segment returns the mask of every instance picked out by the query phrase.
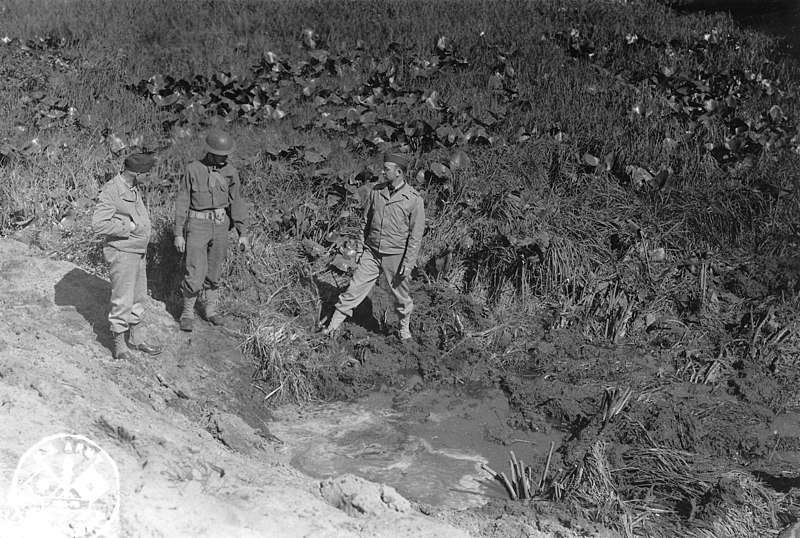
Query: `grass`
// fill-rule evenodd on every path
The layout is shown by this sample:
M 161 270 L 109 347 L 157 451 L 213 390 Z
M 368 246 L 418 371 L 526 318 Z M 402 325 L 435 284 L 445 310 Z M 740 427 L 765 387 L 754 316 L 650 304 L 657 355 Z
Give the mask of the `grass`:
M 175 181 L 186 162 L 198 157 L 202 128 L 220 118 L 203 118 L 163 128 L 165 113 L 130 88 L 155 74 L 190 79 L 228 71 L 246 79 L 268 50 L 290 63 L 309 56 L 301 46 L 303 29 L 313 29 L 328 51 L 351 60 L 334 74 L 321 74 L 316 84 L 332 90 L 365 82 L 387 58 L 396 68 L 396 87 L 437 92 L 444 116 L 422 106 L 388 104 L 375 110 L 403 121 L 447 119 L 457 123 L 457 117 L 494 118 L 491 146 L 466 145 L 472 163 L 447 181 L 425 184 L 429 223 L 422 263 L 450 252 L 450 284 L 495 304 L 541 297 L 559 306 L 566 323 L 583 323 L 608 339 L 619 331 L 608 328 L 612 305 L 602 305 L 601 291 L 621 276 L 619 263 L 643 248 L 664 248 L 672 260 L 699 250 L 784 254 L 791 246 L 784 238 L 791 229 L 798 196 L 771 197 L 764 184 L 791 192 L 799 163 L 797 152 L 770 150 L 757 155 L 750 171 L 739 176 L 718 166 L 702 144 L 726 140 L 725 122 L 691 120 L 664 107 L 669 81 L 654 83 L 660 68 L 700 77 L 709 70 L 753 73 L 781 89 L 769 95 L 728 76 L 732 92 L 738 84 L 741 115 L 752 122 L 777 103 L 792 122 L 797 114 L 790 64 L 773 59 L 771 40 L 738 30 L 725 18 L 678 17 L 658 4 L 645 2 L 626 6 L 610 2 L 535 2 L 447 3 L 444 8 L 424 2 L 348 2 L 331 11 L 325 2 L 306 2 L 302 10 L 283 2 L 203 2 L 192 12 L 166 2 L 7 2 L 0 33 L 33 41 L 25 51 L 12 41 L 2 52 L 13 66 L 0 105 L 7 117 L 0 134 L 13 150 L 1 194 L 0 226 L 7 234 L 34 215 L 36 224 L 16 233 L 87 266 L 97 263 L 86 222 L 101 181 L 116 170 L 126 150 L 113 152 L 112 136 L 157 150 L 159 183 L 148 192 L 156 228 L 150 270 L 159 298 L 176 303 L 177 258 L 170 248 L 171 206 Z M 326 165 L 348 179 L 376 157 L 352 143 L 353 128 L 342 132 L 310 129 L 304 120 L 320 116 L 309 100 L 288 97 L 289 120 L 229 125 L 241 143 L 236 159 L 254 207 L 254 234 L 266 241 L 320 240 L 337 227 L 353 232 L 358 222 L 340 217 L 342 209 L 356 210 L 352 198 L 332 207 L 324 202 L 336 182 L 320 180 L 313 165 L 270 159 L 263 149 L 278 144 L 332 148 Z M 409 67 L 431 56 L 434 42 L 443 34 L 453 42 L 452 56 L 467 60 L 468 68 L 443 68 L 427 78 L 414 77 Z M 624 165 L 672 171 L 677 187 L 666 191 L 633 188 L 622 171 Z M 419 167 L 448 160 L 454 149 L 436 142 L 418 157 Z M 585 165 L 583 154 L 614 155 L 614 169 L 594 175 Z M 295 77 L 281 90 L 290 95 L 309 80 Z M 241 287 L 233 263 L 228 278 L 232 291 Z M 51 123 L 49 114 L 66 110 L 65 118 Z M 630 112 L 634 104 L 646 111 L 642 116 Z M 649 282 L 629 284 L 628 294 Z M 633 36 L 647 44 L 628 47 Z
M 99 188 L 133 146 L 156 151 L 158 181 L 147 190 L 156 231 L 149 261 L 154 293 L 174 309 L 178 303 L 179 259 L 173 250 L 170 226 L 175 183 L 186 163 L 200 156 L 202 132 L 211 124 L 222 123 L 236 135 L 240 149 L 234 157 L 253 205 L 254 250 L 247 259 L 232 254 L 226 268 L 226 307 L 249 323 L 247 350 L 271 364 L 294 365 L 298 380 L 316 368 L 301 367 L 313 353 L 274 360 L 277 343 L 264 338 L 265 327 L 292 327 L 291 334 L 317 320 L 320 305 L 333 293 L 316 289 L 311 275 L 326 271 L 323 263 L 298 256 L 303 238 L 322 243 L 330 230 L 357 234 L 358 200 L 346 185 L 361 186 L 359 173 L 378 163 L 380 149 L 369 149 L 361 138 L 379 135 L 418 149 L 416 170 L 447 163 L 457 148 L 467 152 L 471 163 L 448 178 L 422 180 L 429 219 L 420 266 L 448 257 L 447 272 L 427 271 L 430 281 L 470 294 L 493 308 L 497 318 L 544 303 L 553 310 L 557 326 L 580 324 L 588 334 L 613 341 L 631 334 L 649 311 L 678 312 L 685 278 L 666 266 L 702 252 L 732 260 L 789 255 L 799 200 L 794 188 L 800 164 L 796 141 L 796 66 L 776 56 L 773 40 L 737 28 L 725 17 L 678 16 L 656 2 L 495 0 L 491 2 L 365 1 L 330 2 L 204 1 L 187 6 L 173 2 L 80 0 L 68 2 L 10 0 L 3 5 L 0 34 L 19 39 L 3 46 L 0 136 L 6 180 L 0 187 L 0 230 L 97 272 L 105 271 L 87 223 Z M 271 89 L 288 116 L 281 120 L 227 122 L 218 116 L 189 117 L 158 106 L 134 88 L 154 75 L 190 80 L 229 72 L 251 82 L 271 51 L 286 64 Z M 778 142 L 752 152 L 749 161 L 721 165 L 707 147 L 732 142 L 729 122 L 735 115 L 763 134 L 779 133 Z M 385 100 L 372 107 L 379 120 L 374 126 L 340 122 L 336 130 L 318 124 L 323 111 L 337 118 L 371 90 L 366 84 L 379 85 Z M 482 125 L 493 143 L 451 144 L 436 133 L 437 124 L 464 132 Z M 637 186 L 625 170 L 669 171 L 672 188 Z M 332 60 L 323 70 L 302 74 L 313 52 L 302 44 L 307 29 Z M 695 111 L 729 95 L 737 98 L 734 111 L 704 117 Z M 428 138 L 402 134 L 414 119 L 434 125 Z M 305 87 L 315 96 L 344 95 L 342 104 L 321 106 L 301 93 Z M 438 112 L 420 100 L 405 102 L 390 96 L 428 95 L 435 90 Z M 301 158 L 307 148 L 326 148 L 325 161 L 317 165 Z M 586 154 L 614 160 L 605 172 L 586 165 Z M 269 147 L 299 148 L 299 157 L 270 158 Z M 296 290 L 278 307 L 267 301 L 283 285 Z M 286 393 L 297 398 L 314 397 L 312 381 Z M 667 264 L 648 261 L 644 252 L 665 250 Z M 414 70 L 433 61 L 444 65 L 425 75 Z M 768 119 L 776 104 L 786 119 Z M 449 40 L 436 50 L 441 35 Z

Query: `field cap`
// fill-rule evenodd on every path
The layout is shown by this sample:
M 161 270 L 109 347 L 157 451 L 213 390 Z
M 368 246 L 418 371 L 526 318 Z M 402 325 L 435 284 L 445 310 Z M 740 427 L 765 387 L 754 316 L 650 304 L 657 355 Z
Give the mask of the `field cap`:
M 394 154 L 385 154 L 383 161 L 385 162 L 394 163 L 400 166 L 403 170 L 407 169 L 410 163 L 410 157 L 402 154 L 392 153 Z
M 124 165 L 125 169 L 135 173 L 146 173 L 150 171 L 156 160 L 151 156 L 140 153 L 130 154 L 125 160 Z

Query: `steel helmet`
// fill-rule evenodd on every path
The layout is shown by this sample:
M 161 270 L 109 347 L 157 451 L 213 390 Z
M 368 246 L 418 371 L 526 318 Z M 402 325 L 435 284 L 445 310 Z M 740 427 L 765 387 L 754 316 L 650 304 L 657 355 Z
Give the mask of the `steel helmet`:
M 205 139 L 205 145 L 204 145 L 206 152 L 218 155 L 225 156 L 232 154 L 235 149 L 235 143 L 232 137 L 227 133 L 216 128 L 208 133 Z

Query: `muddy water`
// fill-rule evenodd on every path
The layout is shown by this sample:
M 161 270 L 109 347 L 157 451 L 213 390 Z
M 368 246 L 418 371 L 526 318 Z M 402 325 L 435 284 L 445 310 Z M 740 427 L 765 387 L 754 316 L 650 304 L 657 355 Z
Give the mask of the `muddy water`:
M 506 426 L 509 410 L 506 398 L 500 390 L 464 386 L 456 388 L 404 392 L 385 390 L 358 402 L 282 408 L 276 411 L 269 430 L 285 443 L 283 450 L 290 455 L 292 464 L 304 473 L 317 478 L 324 478 L 350 473 L 372 481 L 392 486 L 409 499 L 442 508 L 463 509 L 484 504 L 492 498 L 505 498 L 505 492 L 480 466 L 485 463 L 498 472 L 508 470 L 509 450 L 536 470 L 541 468 L 552 441 L 558 443 L 561 436 L 557 431 L 535 432 L 514 430 Z

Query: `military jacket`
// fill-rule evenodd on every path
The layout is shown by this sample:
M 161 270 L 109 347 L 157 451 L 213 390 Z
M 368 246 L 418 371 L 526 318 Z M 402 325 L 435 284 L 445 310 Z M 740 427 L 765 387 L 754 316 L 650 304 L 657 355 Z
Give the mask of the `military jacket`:
M 392 193 L 389 182 L 376 186 L 370 193 L 365 211 L 366 220 L 365 231 L 365 244 L 380 254 L 394 255 L 404 253 L 403 266 L 411 270 L 416 264 L 425 227 L 424 201 L 419 193 L 406 182 L 396 191 Z
M 92 219 L 92 230 L 97 234 L 105 236 L 107 245 L 124 252 L 139 253 L 146 253 L 147 247 L 151 234 L 151 225 L 149 213 L 137 188 L 128 185 L 122 175 L 118 175 L 108 182 L 102 189 Z M 130 226 L 132 220 L 136 226 L 132 232 Z
M 241 185 L 238 172 L 233 166 L 227 165 L 217 170 L 204 164 L 198 160 L 187 165 L 181 182 L 175 204 L 175 226 L 174 231 L 176 236 L 182 236 L 189 210 L 202 211 L 227 208 L 233 226 L 235 226 L 240 237 L 247 235 L 248 223 L 248 207 L 241 194 Z

